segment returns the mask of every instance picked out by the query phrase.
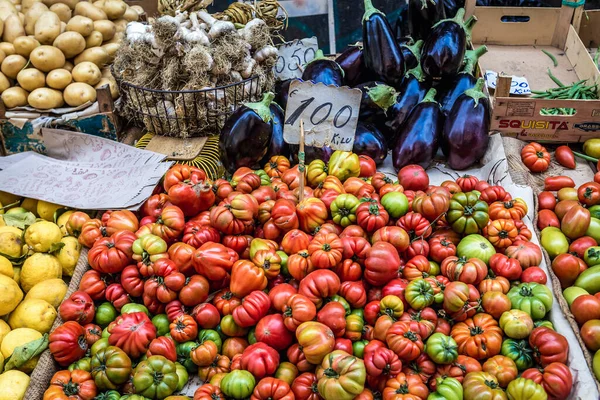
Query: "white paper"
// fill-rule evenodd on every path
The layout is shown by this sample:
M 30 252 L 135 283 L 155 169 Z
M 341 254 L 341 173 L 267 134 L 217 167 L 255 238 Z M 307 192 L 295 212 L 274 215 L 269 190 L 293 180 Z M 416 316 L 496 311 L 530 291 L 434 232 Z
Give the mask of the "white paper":
M 276 64 L 273 68 L 275 74 L 278 79 L 284 80 L 302 77 L 303 70 L 303 66 L 311 61 L 315 58 L 318 47 L 318 39 L 315 37 L 285 42 L 277 47 L 279 52 Z
M 351 89 L 347 87 L 341 87 L 327 86 L 321 83 L 315 84 L 308 82 L 293 81 L 290 86 L 289 97 L 286 112 L 284 130 L 284 139 L 287 143 L 300 144 L 300 121 L 304 121 L 305 139 L 305 145 L 316 147 L 328 146 L 335 150 L 352 151 L 362 96 L 360 89 Z
M 517 95 L 526 95 L 531 94 L 531 90 L 528 82 L 526 78 L 517 76 L 512 76 L 511 86 L 510 90 L 510 94 Z M 488 87 L 495 90 L 498 75 L 495 71 L 487 70 L 485 75 L 485 79 Z
M 26 152 L 18 153 L 4 157 L 0 157 L 0 170 L 6 169 L 15 163 L 22 160 L 23 159 L 37 153 L 30 151 Z

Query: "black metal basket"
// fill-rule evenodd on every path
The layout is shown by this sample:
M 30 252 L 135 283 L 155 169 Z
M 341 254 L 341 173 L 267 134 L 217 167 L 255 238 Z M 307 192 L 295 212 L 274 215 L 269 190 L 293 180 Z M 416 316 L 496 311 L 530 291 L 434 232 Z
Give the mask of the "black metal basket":
M 254 76 L 247 79 L 224 86 L 209 89 L 195 90 L 170 91 L 145 88 L 120 80 L 119 85 L 122 97 L 122 108 L 124 115 L 132 119 L 136 124 L 144 127 L 150 132 L 164 136 L 187 137 L 209 136 L 219 134 L 227 118 L 243 103 L 258 101 L 263 95 L 259 76 Z

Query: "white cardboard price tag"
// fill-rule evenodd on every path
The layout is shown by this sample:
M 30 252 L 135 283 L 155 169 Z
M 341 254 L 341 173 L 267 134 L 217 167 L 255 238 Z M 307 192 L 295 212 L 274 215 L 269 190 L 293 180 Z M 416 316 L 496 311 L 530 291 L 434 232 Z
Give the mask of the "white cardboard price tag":
M 302 66 L 313 60 L 315 58 L 318 47 L 318 39 L 315 37 L 298 40 L 299 39 L 284 43 L 278 46 L 279 55 L 276 63 L 274 67 L 274 71 L 277 78 L 284 80 L 296 78 L 301 78 L 303 71 Z
M 335 150 L 352 151 L 361 101 L 361 91 L 357 89 L 329 86 L 319 83 L 294 81 L 290 86 L 284 126 L 284 140 L 291 144 L 299 144 L 300 138 L 300 120 L 304 120 L 305 138 L 305 145 L 316 147 L 328 146 Z

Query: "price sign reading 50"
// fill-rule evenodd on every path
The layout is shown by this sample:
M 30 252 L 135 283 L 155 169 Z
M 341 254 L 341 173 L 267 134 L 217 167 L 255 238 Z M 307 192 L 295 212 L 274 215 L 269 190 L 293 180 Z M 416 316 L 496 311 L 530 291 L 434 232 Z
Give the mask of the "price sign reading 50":
M 305 136 L 305 145 L 316 147 L 329 146 L 335 150 L 352 151 L 361 100 L 361 90 L 344 87 L 338 87 L 295 81 L 290 86 L 290 92 L 286 111 L 284 131 L 284 140 L 291 144 L 299 144 L 300 136 L 300 120 L 304 120 Z
M 274 67 L 275 74 L 280 80 L 284 80 L 296 78 L 300 78 L 302 75 L 302 66 L 313 60 L 315 58 L 318 47 L 318 41 L 316 37 L 304 39 L 283 43 L 278 47 L 279 55 L 276 63 Z

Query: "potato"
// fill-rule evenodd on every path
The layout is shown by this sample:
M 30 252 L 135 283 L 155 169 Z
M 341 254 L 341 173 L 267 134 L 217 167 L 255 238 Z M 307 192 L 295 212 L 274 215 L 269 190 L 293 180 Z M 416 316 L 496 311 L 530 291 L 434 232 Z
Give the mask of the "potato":
M 59 35 L 54 41 L 53 46 L 61 50 L 66 58 L 70 58 L 74 57 L 82 52 L 86 47 L 86 42 L 83 36 L 77 32 L 72 31 L 68 32 L 65 32 Z
M 62 3 L 66 5 L 73 10 L 74 9 L 76 5 L 80 0 L 41 0 L 49 7 L 50 7 L 55 4 L 60 3 Z
M 41 3 L 41 0 L 22 0 L 21 3 L 21 12 L 22 12 L 26 14 L 29 9 L 36 3 Z
M 13 43 L 16 53 L 23 56 L 23 57 L 28 58 L 32 50 L 41 45 L 36 39 L 28 36 L 23 36 L 15 39 Z
M 61 69 L 56 69 L 49 72 L 46 76 L 46 84 L 51 88 L 55 89 L 62 90 L 68 86 L 72 81 L 72 76 L 70 72 L 63 68 Z
M 140 14 L 133 8 L 132 7 L 128 7 L 122 18 L 127 21 L 130 22 L 134 21 L 138 21 L 139 19 Z
M 124 1 L 120 0 L 105 0 L 103 10 L 107 15 L 110 20 L 114 20 L 117 19 L 122 18 L 126 11 L 128 6 Z
M 27 91 L 20 87 L 16 86 L 17 87 L 11 87 L 5 90 L 0 97 L 5 105 L 8 109 L 27 105 L 27 98 L 29 94 Z
M 4 28 L 4 21 L 0 19 L 0 37 L 2 36 Z
M 59 91 L 54 89 L 44 88 L 38 88 L 31 92 L 28 97 L 28 102 L 32 107 L 40 109 L 49 109 L 62 107 L 64 104 L 63 94 Z
M 11 86 L 11 84 L 8 78 L 4 74 L 0 72 L 0 94 L 6 90 Z
M 60 35 L 60 31 L 61 27 L 60 24 L 61 22 L 57 14 L 51 11 L 46 11 L 39 17 L 35 24 L 34 33 L 36 39 L 43 45 L 48 45 L 53 43 L 56 38 Z
M 67 24 L 67 31 L 73 31 L 78 33 L 85 37 L 89 36 L 93 31 L 93 21 L 89 18 L 82 16 L 73 16 Z
M 1 72 L 5 74 L 9 78 L 15 79 L 20 70 L 24 68 L 28 61 L 22 56 L 14 54 L 9 56 L 4 59 L 0 67 Z
M 42 3 L 34 3 L 27 12 L 25 16 L 25 30 L 28 35 L 33 35 L 35 32 L 35 24 L 40 16 L 45 12 L 49 11 L 48 7 Z
M 106 50 L 109 56 L 109 63 L 112 63 L 114 59 L 116 53 L 120 47 L 121 45 L 118 43 L 108 43 L 100 46 Z
M 86 49 L 97 47 L 101 45 L 103 40 L 103 34 L 97 31 L 93 31 L 91 34 L 86 37 Z
M 65 57 L 61 50 L 52 46 L 44 45 L 34 49 L 30 55 L 30 60 L 33 65 L 38 69 L 43 72 L 48 72 L 54 69 L 61 68 L 65 65 Z
M 14 14 L 10 14 L 4 22 L 4 26 L 3 33 L 2 37 L 3 41 L 12 43 L 17 37 L 21 36 L 25 36 L 26 34 L 24 27 L 18 15 Z
M 4 51 L 0 50 L 0 65 L 3 62 L 6 57 L 6 53 L 5 55 Z
M 87 17 L 95 21 L 100 20 L 104 20 L 108 19 L 106 13 L 102 10 L 87 2 L 79 2 L 75 7 L 75 15 L 79 15 Z
M 26 90 L 30 92 L 38 88 L 44 87 L 45 85 L 46 78 L 44 73 L 34 68 L 27 68 L 20 71 L 17 76 L 17 80 L 20 86 Z
M 115 79 L 111 77 L 110 78 L 104 77 L 95 85 L 95 89 L 98 89 L 108 84 L 111 95 L 111 96 L 115 101 L 119 96 L 119 91 L 118 86 Z
M 114 23 L 108 20 L 101 20 L 97 21 L 94 21 L 94 30 L 100 32 L 103 38 L 103 42 L 111 40 L 115 35 L 116 31 L 116 27 Z
M 92 2 L 93 5 L 98 8 L 104 11 L 104 6 L 105 0 L 100 0 Z
M 98 66 L 92 62 L 86 61 L 87 62 L 82 62 L 76 65 L 71 73 L 74 81 L 86 83 L 92 86 L 96 84 L 100 81 L 101 77 L 101 72 Z
M 125 32 L 127 25 L 129 21 L 125 19 L 119 19 L 112 22 L 115 24 L 115 25 L 117 33 L 120 32 Z
M 131 6 L 130 8 L 138 12 L 139 16 L 140 15 L 142 14 L 146 12 L 145 11 L 142 7 L 138 5 L 133 5 L 135 6 Z
M 8 42 L 1 42 L 0 45 L 0 50 L 7 56 L 11 55 L 16 54 L 16 50 L 13 44 Z
M 101 73 L 103 78 L 106 77 L 112 77 L 112 75 L 111 68 L 107 66 L 101 69 Z
M 92 47 L 94 48 L 89 48 L 85 50 L 74 59 L 74 64 L 76 65 L 82 62 L 88 61 L 92 62 L 101 68 L 108 63 L 109 59 L 109 55 L 106 49 L 99 47 Z
M 49 8 L 50 11 L 54 12 L 58 16 L 61 21 L 67 23 L 71 19 L 72 15 L 72 11 L 66 4 L 62 3 L 56 3 Z
M 91 86 L 85 83 L 76 82 L 72 83 L 65 88 L 63 93 L 65 102 L 69 105 L 75 107 L 84 104 L 89 101 L 92 102 L 96 101 L 96 90 Z
M 21 12 L 19 12 L 18 15 L 22 25 L 24 26 L 25 20 L 25 15 Z
M 7 0 L 0 0 L 0 17 L 3 21 L 7 21 L 6 20 L 9 15 L 18 15 L 18 11 L 13 3 Z
M 74 66 L 74 64 L 70 61 L 66 61 L 62 69 L 64 69 L 70 72 L 73 70 Z
M 66 23 L 64 21 L 60 21 L 60 33 L 64 33 L 66 30 Z
M 125 34 L 124 32 L 118 32 L 118 30 L 115 34 L 115 35 L 111 40 L 103 42 L 102 45 L 103 46 L 109 44 L 118 44 L 120 45 Z

